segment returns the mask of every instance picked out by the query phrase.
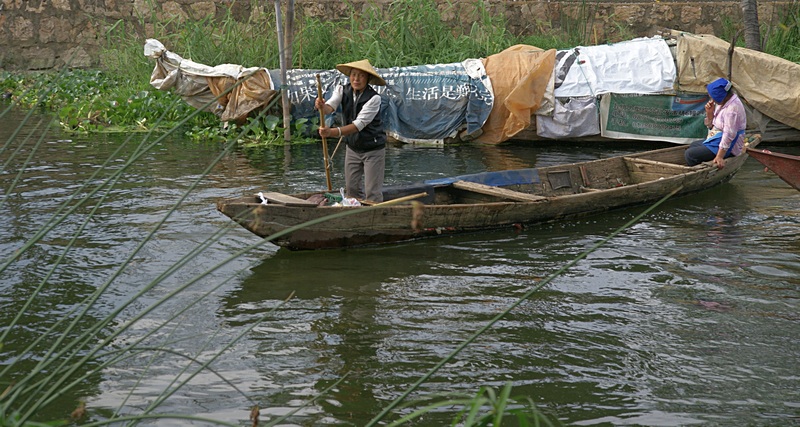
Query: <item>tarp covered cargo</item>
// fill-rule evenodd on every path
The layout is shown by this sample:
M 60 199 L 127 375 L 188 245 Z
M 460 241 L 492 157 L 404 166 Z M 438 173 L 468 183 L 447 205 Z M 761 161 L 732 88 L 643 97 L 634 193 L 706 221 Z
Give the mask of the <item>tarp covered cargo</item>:
M 382 112 L 388 134 L 403 142 L 439 142 L 456 136 L 494 145 L 510 139 L 556 139 L 588 136 L 599 127 L 597 137 L 616 139 L 620 138 L 687 143 L 704 136 L 702 104 L 706 101 L 705 84 L 727 74 L 728 44 L 712 36 L 673 32 L 671 37 L 677 37 L 677 48 L 671 48 L 662 37 L 642 38 L 608 45 L 584 46 L 566 50 L 543 50 L 533 46 L 517 45 L 481 60 L 471 59 L 458 63 L 377 69 L 387 81 L 387 87 L 376 87 L 382 96 Z M 224 120 L 241 120 L 253 111 L 268 104 L 278 93 L 275 88 L 281 87 L 280 75 L 277 71 L 226 64 L 215 67 L 194 63 L 166 50 L 158 41 L 150 39 L 145 46 L 145 55 L 157 60 L 150 83 L 160 90 L 174 90 L 193 106 L 200 108 L 240 80 L 249 77 L 247 82 L 208 108 Z M 759 130 L 764 133 L 765 122 L 773 119 L 800 130 L 800 87 L 790 84 L 800 79 L 800 65 L 762 53 L 737 47 L 733 56 L 732 79 L 734 87 L 746 103 L 749 118 L 766 114 Z M 312 104 L 316 94 L 315 74 L 320 74 L 327 97 L 335 84 L 347 82 L 347 77 L 334 70 L 288 70 L 286 86 L 294 119 L 319 117 Z M 560 126 L 574 121 L 577 113 L 581 116 L 582 126 Z M 577 105 L 580 98 L 580 111 L 566 105 Z M 597 125 L 587 114 L 596 114 Z M 537 122 L 548 128 L 540 131 Z
M 752 106 L 762 113 L 786 125 L 800 130 L 800 65 L 793 62 L 758 51 L 738 47 L 733 50 L 730 77 L 734 90 Z M 676 89 L 687 91 L 704 92 L 706 84 L 720 77 L 728 77 L 728 51 L 731 44 L 711 35 L 698 35 L 687 33 L 677 33 L 677 54 L 678 82 Z
M 556 97 L 570 97 L 597 96 L 608 93 L 627 94 L 644 94 L 671 93 L 674 89 L 674 84 L 676 77 L 676 66 L 668 44 L 660 37 L 635 39 L 607 45 L 583 46 L 558 51 L 558 61 L 555 68 L 556 81 L 554 87 Z
M 469 59 L 458 63 L 385 68 L 380 68 L 376 70 L 386 82 L 386 86 L 374 86 L 375 90 L 382 96 L 382 117 L 387 135 L 401 141 L 411 143 L 441 143 L 448 138 L 455 138 L 460 130 L 465 129 L 468 135 L 480 131 L 492 109 L 494 99 L 490 81 L 482 62 L 476 59 Z M 336 70 L 308 70 L 287 70 L 287 84 L 288 96 L 291 103 L 291 114 L 294 119 L 305 118 L 309 119 L 318 118 L 318 111 L 313 109 L 316 92 L 316 75 L 319 74 L 325 99 L 330 97 L 336 85 L 348 83 L 348 77 Z M 280 73 L 272 70 L 273 81 L 280 82 Z M 336 120 L 334 116 L 326 120 Z
M 160 90 L 172 90 L 191 106 L 214 113 L 223 121 L 234 121 L 246 116 L 252 111 L 269 103 L 279 92 L 275 90 L 267 69 L 255 67 L 246 68 L 235 64 L 223 64 L 212 67 L 189 60 L 167 50 L 163 44 L 154 39 L 147 39 L 144 48 L 144 55 L 157 60 L 150 79 L 151 85 Z M 224 95 L 221 95 L 238 81 L 243 82 Z
M 529 126 L 535 114 L 541 113 L 540 109 L 545 103 L 545 112 L 552 111 L 553 105 L 553 70 L 555 50 L 546 51 L 532 46 L 516 45 L 494 55 L 487 57 L 484 62 L 487 72 L 491 79 L 495 98 L 494 106 L 483 128 L 483 133 L 476 139 L 480 142 L 496 144 L 507 140 Z
M 459 63 L 383 68 L 377 70 L 388 84 L 384 87 L 375 87 L 382 97 L 382 113 L 387 133 L 400 141 L 441 143 L 446 138 L 454 138 L 462 128 L 469 133 L 478 133 L 492 110 L 493 98 L 490 80 L 480 60 L 470 59 Z M 245 68 L 231 63 L 211 67 L 185 59 L 167 50 L 158 40 L 148 39 L 144 49 L 145 56 L 155 59 L 156 63 L 151 79 L 151 85 L 161 90 L 173 90 L 192 106 L 215 113 L 224 121 L 242 121 L 254 110 L 264 107 L 279 93 L 274 89 L 281 87 L 280 73 L 262 68 Z M 287 81 L 285 85 L 291 105 L 291 114 L 295 120 L 303 118 L 311 119 L 319 117 L 313 106 L 317 93 L 316 76 L 318 73 L 327 99 L 337 83 L 347 83 L 347 77 L 335 70 L 295 70 L 287 70 Z M 233 90 L 215 103 L 214 98 L 234 86 Z

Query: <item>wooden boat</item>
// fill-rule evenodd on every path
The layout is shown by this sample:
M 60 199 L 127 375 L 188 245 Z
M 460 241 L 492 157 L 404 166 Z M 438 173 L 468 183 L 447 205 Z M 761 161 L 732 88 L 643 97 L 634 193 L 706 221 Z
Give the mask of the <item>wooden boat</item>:
M 748 147 L 747 152 L 749 155 L 775 173 L 784 181 L 796 189 L 800 191 L 800 156 L 795 156 L 786 154 L 776 153 L 766 150 L 761 150 Z
M 291 250 L 338 248 L 389 243 L 491 229 L 519 228 L 529 224 L 577 217 L 623 207 L 654 202 L 675 191 L 677 196 L 701 191 L 730 180 L 746 160 L 747 153 L 727 159 L 725 167 L 720 170 L 710 162 L 691 167 L 685 165 L 684 152 L 688 146 L 683 145 L 629 155 L 549 167 L 487 172 L 429 181 L 417 184 L 384 188 L 386 202 L 373 206 L 322 206 L 315 200 L 325 200 L 320 192 L 290 195 L 271 193 L 217 201 L 218 210 L 258 236 L 265 237 L 284 231 L 284 235 L 273 239 L 273 243 Z M 760 141 L 760 135 L 747 136 L 749 148 L 755 147 Z M 358 212 L 349 216 L 320 220 L 326 216 L 345 212 Z M 292 227 L 311 220 L 319 220 L 315 224 L 285 232 Z

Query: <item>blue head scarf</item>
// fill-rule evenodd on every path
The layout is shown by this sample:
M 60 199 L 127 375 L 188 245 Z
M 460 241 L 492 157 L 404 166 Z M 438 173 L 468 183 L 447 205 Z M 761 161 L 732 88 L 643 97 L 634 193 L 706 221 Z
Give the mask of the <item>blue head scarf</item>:
M 722 102 L 728 94 L 731 88 L 731 82 L 724 78 L 720 78 L 707 85 L 707 90 L 710 97 L 718 104 Z

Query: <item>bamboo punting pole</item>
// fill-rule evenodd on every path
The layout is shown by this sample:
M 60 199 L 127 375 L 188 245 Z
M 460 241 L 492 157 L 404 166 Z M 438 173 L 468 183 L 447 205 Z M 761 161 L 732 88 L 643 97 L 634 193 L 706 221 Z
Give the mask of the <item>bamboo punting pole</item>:
M 322 136 L 322 144 L 324 156 L 324 164 L 326 176 L 327 187 L 328 191 L 332 190 L 331 180 L 330 173 L 330 163 L 328 152 L 326 137 Z M 317 88 L 317 92 L 318 98 L 323 99 L 323 95 L 320 75 L 318 73 L 316 76 Z M 320 122 L 320 126 L 324 126 L 325 122 L 325 117 L 324 108 L 320 108 L 319 111 Z

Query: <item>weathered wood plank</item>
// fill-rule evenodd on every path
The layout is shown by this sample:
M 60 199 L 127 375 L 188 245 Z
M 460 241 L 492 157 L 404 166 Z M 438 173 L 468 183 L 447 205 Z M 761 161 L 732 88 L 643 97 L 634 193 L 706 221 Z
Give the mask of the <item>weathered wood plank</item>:
M 692 170 L 692 168 L 686 165 L 679 165 L 677 164 L 651 160 L 632 157 L 624 157 L 624 159 L 630 162 L 656 166 L 661 167 L 665 169 L 670 169 L 685 172 Z
M 498 187 L 495 187 L 478 183 L 463 181 L 457 181 L 452 184 L 455 188 L 464 190 L 511 200 L 528 202 L 545 200 L 548 198 L 544 197 L 520 192 Z
M 317 203 L 276 192 L 265 192 L 261 194 L 269 201 L 267 202 L 272 202 L 287 206 L 291 206 L 302 207 L 304 206 L 309 207 L 317 206 Z

